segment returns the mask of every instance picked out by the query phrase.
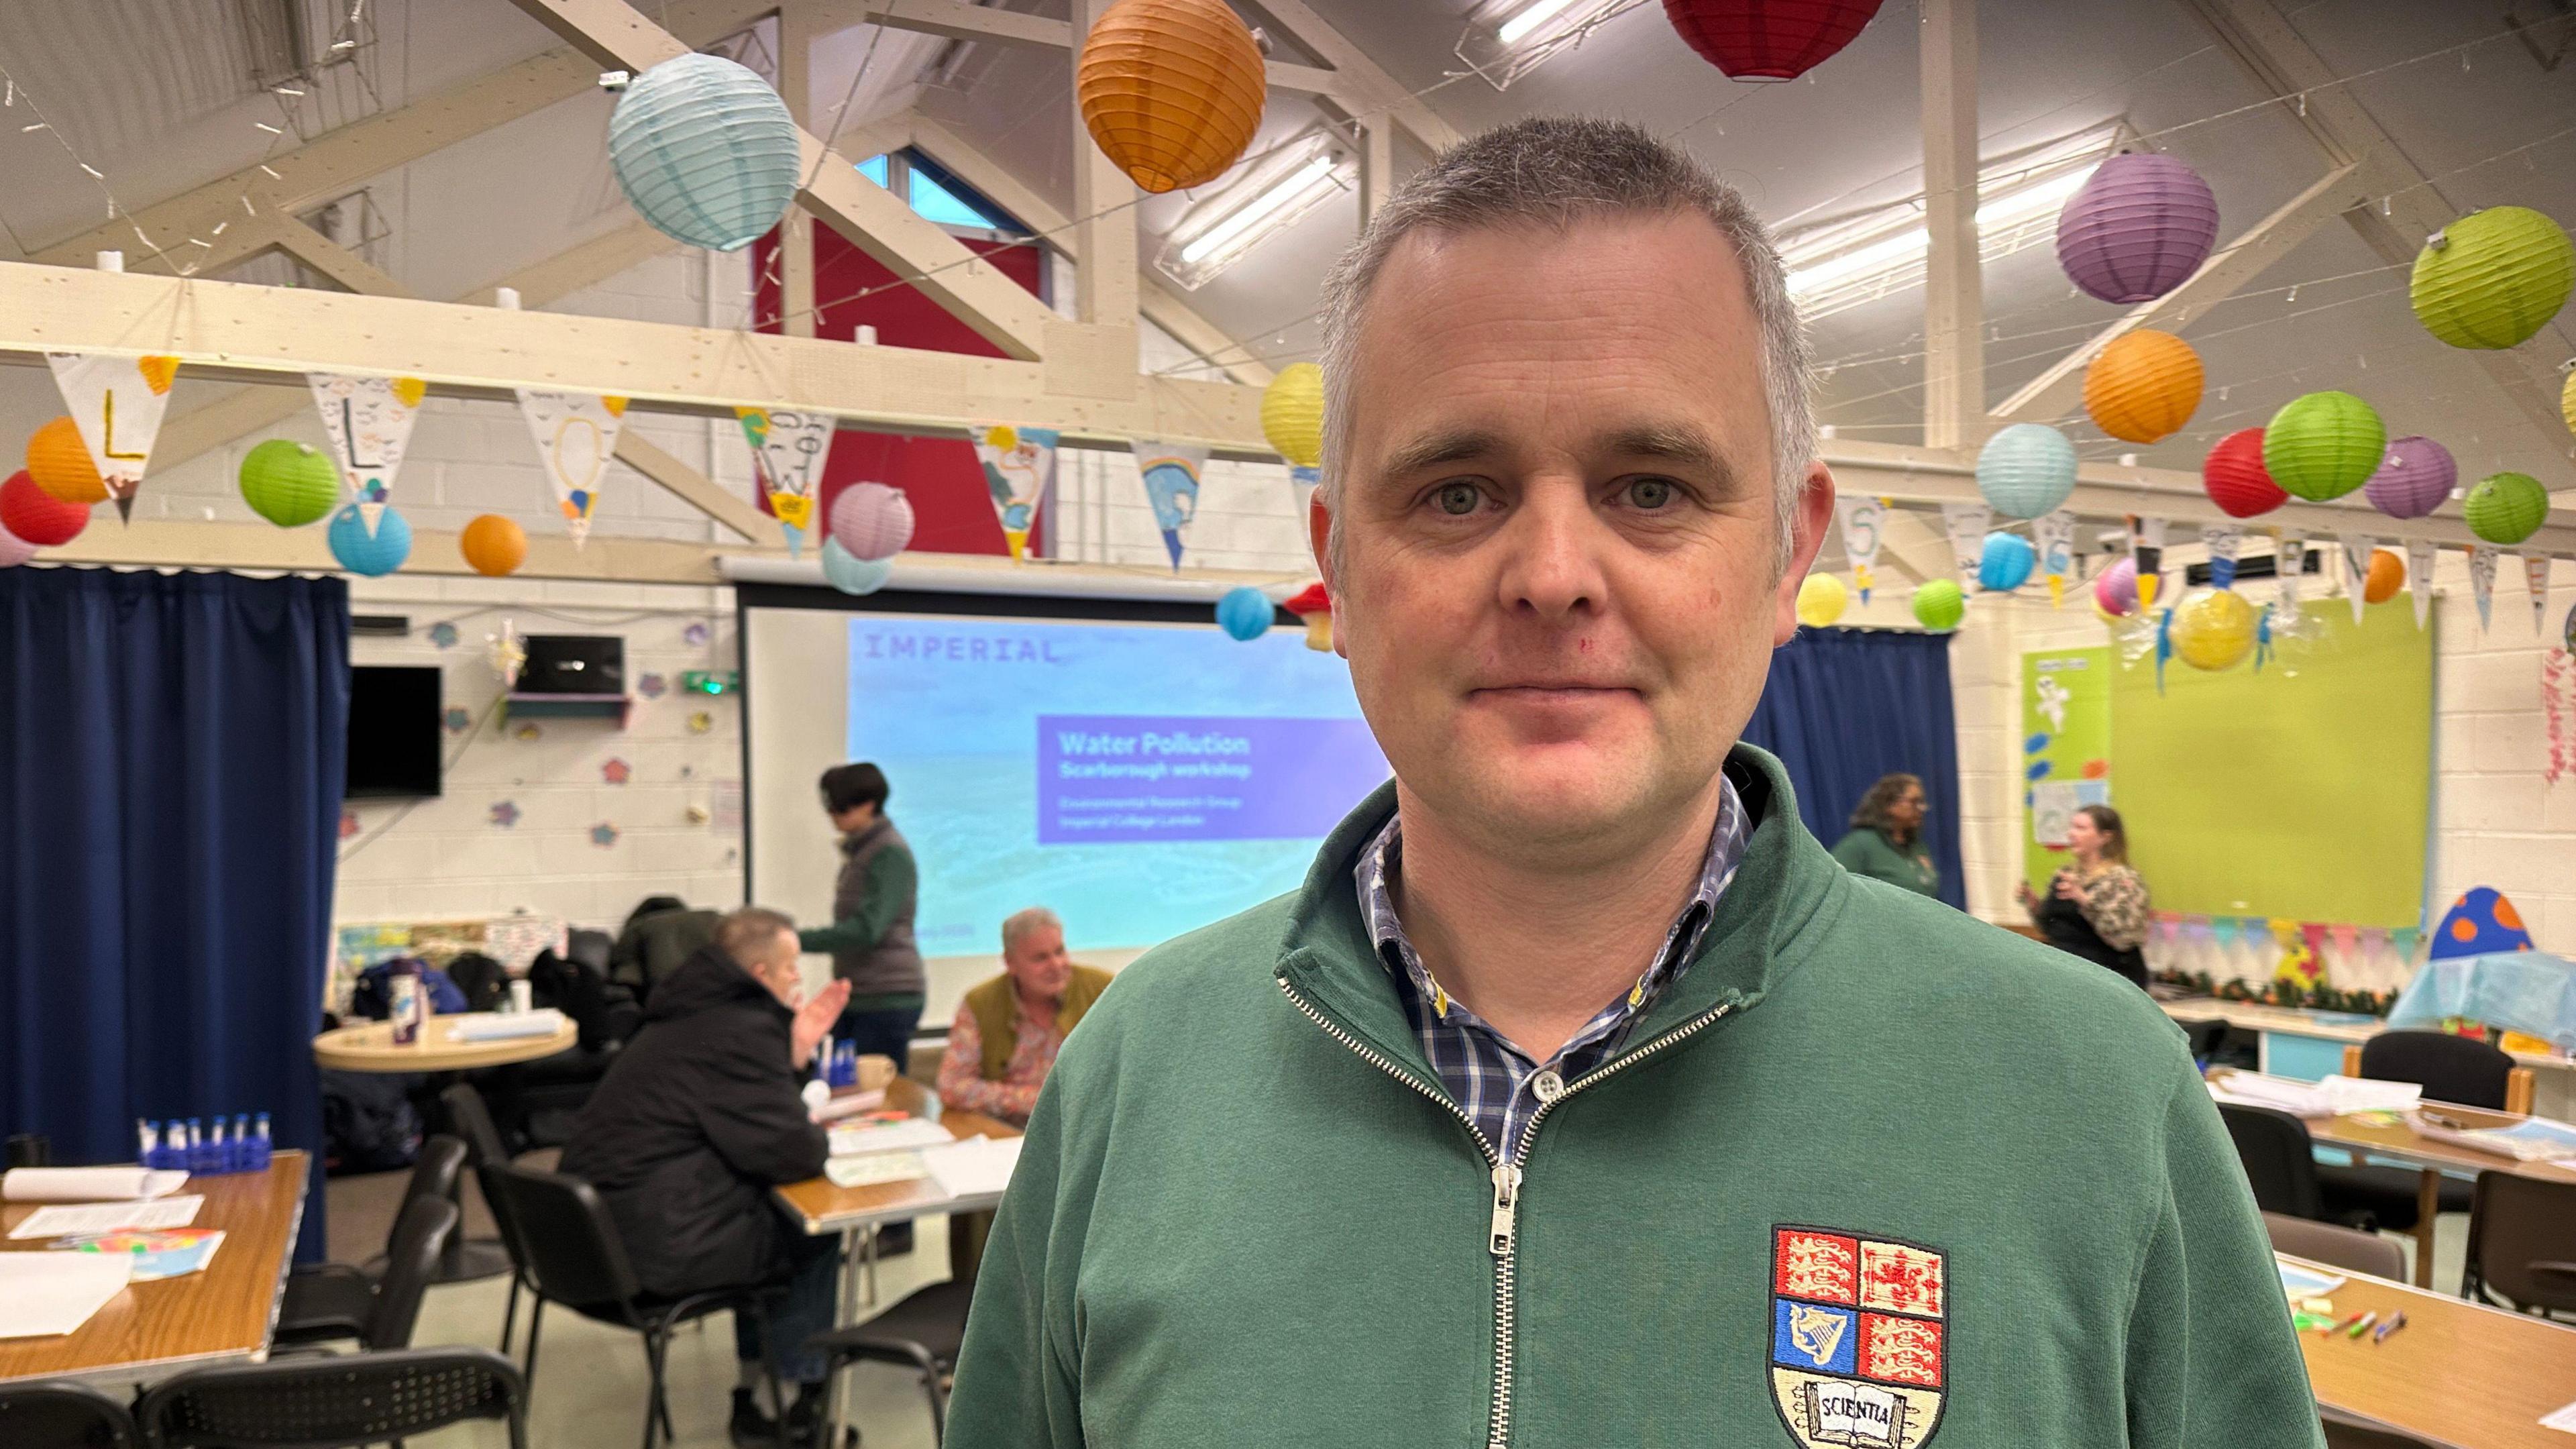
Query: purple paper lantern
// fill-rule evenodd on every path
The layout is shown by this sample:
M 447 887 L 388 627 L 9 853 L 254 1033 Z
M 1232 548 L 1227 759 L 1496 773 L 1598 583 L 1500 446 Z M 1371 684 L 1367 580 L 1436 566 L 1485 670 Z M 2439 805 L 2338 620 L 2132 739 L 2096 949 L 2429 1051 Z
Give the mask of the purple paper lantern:
M 2108 303 L 2131 304 L 2159 298 L 2186 280 L 2208 256 L 2217 236 L 2218 212 L 2209 186 L 2195 170 L 2168 155 L 2132 152 L 2107 158 L 2060 212 L 2057 231 L 2057 258 L 2072 281 L 2085 292 Z
M 833 503 L 829 514 L 829 535 L 856 560 L 874 561 L 892 558 L 906 547 L 912 538 L 915 524 L 914 513 L 906 495 L 899 490 L 881 483 L 861 482 L 843 489 Z
M 2376 509 L 2392 517 L 2404 519 L 2428 516 L 2451 495 L 2457 481 L 2457 466 L 2451 454 L 2440 444 L 2426 437 L 2409 435 L 2392 441 L 2380 467 L 2365 485 L 2365 496 Z

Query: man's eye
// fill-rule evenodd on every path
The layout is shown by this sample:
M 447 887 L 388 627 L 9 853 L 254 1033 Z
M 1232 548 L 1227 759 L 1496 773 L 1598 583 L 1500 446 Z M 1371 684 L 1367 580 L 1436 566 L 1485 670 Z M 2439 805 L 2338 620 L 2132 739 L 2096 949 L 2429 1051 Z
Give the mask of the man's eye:
M 1669 480 L 1647 478 L 1637 480 L 1630 485 L 1629 492 L 1631 503 L 1639 509 L 1650 511 L 1661 510 L 1673 501 L 1674 486 Z
M 1472 483 L 1456 482 L 1442 486 L 1435 495 L 1436 503 L 1443 513 L 1452 516 L 1465 516 L 1475 511 L 1481 499 L 1481 490 Z

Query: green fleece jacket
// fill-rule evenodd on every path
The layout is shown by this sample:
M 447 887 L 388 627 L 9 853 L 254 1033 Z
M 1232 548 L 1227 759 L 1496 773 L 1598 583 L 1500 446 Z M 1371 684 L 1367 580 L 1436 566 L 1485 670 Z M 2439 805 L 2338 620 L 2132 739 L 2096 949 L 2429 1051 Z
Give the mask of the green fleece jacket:
M 1794 1445 L 2314 1449 L 2321 1430 L 2264 1233 L 2229 1141 L 2175 1028 L 2127 981 L 1918 896 L 1847 874 L 1802 827 L 1778 762 L 1742 746 L 1732 762 L 1757 825 L 1695 962 L 1610 1058 L 1537 1115 L 1517 1163 L 1493 1164 L 1419 1048 L 1355 903 L 1351 864 L 1394 807 L 1383 789 L 1335 830 L 1300 891 L 1163 946 L 1122 972 L 1054 1066 L 983 1260 L 949 1414 L 948 1442 L 963 1449 L 1510 1445 L 1534 1449 Z

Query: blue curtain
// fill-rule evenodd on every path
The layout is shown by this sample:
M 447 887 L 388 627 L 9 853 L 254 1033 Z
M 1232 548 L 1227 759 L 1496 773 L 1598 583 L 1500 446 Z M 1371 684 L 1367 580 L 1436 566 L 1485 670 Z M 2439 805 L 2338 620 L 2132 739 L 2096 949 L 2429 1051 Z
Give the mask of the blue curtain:
M 348 703 L 348 598 L 343 580 L 22 567 L 0 571 L 0 1005 L 0 1120 L 10 1132 L 47 1133 L 57 1162 L 132 1161 L 136 1119 L 269 1111 L 279 1147 L 321 1148 L 318 1072 L 310 1050 L 326 971 Z M 298 1256 L 319 1257 L 323 1215 L 316 1171 Z
M 1850 812 L 1870 785 L 1887 773 L 1911 773 L 1924 781 L 1928 810 L 1923 833 L 1940 873 L 1940 899 L 1965 909 L 1960 852 L 1960 794 L 1948 650 L 1949 635 L 1851 629 L 1801 629 L 1793 641 L 1774 652 L 1768 683 L 1742 738 L 1780 756 L 1787 768 L 1805 824 L 1829 846 L 1847 831 Z

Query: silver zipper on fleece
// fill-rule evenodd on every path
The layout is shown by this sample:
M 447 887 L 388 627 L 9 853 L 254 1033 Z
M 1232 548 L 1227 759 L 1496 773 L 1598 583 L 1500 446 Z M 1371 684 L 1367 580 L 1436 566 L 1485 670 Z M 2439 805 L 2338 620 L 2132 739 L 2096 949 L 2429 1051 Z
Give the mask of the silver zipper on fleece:
M 1468 1114 L 1446 1096 L 1363 1043 L 1320 1011 L 1282 976 L 1277 978 L 1284 994 L 1297 1009 L 1325 1033 L 1363 1059 L 1447 1111 L 1465 1127 L 1489 1166 L 1494 1190 L 1488 1247 L 1496 1259 L 1492 1401 L 1489 1416 L 1488 1449 L 1508 1449 L 1514 1388 L 1516 1335 L 1516 1216 L 1523 1170 L 1539 1126 L 1559 1102 L 1692 1035 L 1730 1013 L 1735 1003 L 1724 1003 L 1567 1086 L 1556 1099 L 1542 1103 L 1525 1127 L 1519 1148 L 1510 1161 L 1503 1161 Z

